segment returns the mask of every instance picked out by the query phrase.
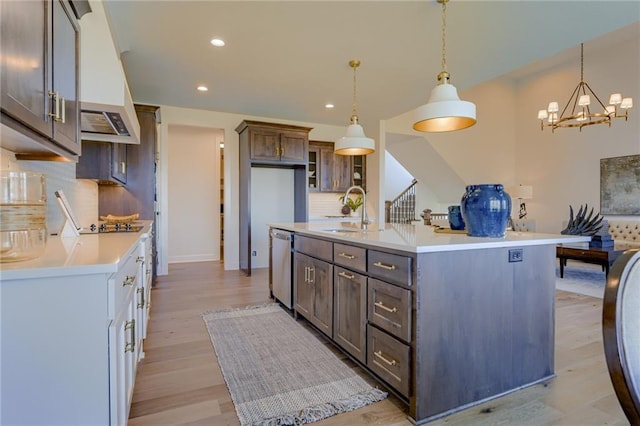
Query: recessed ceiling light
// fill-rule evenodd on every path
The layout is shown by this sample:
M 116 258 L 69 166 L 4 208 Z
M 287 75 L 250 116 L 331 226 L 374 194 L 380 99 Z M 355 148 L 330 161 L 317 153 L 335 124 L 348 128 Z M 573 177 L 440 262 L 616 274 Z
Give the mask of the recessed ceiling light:
M 331 103 L 327 103 L 326 105 L 325 103 L 325 108 L 328 109 L 333 109 L 335 105 Z
M 211 44 L 217 47 L 221 47 L 225 46 L 225 41 L 219 38 L 214 38 L 211 40 Z
M 206 92 L 208 91 L 208 87 L 203 85 L 201 85 L 197 87 L 197 90 L 202 92 Z

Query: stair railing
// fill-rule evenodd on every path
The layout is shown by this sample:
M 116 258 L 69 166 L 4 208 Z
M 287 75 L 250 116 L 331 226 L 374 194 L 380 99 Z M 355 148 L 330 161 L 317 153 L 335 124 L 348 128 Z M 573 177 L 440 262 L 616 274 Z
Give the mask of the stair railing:
M 387 223 L 410 223 L 420 219 L 416 219 L 416 186 L 418 182 L 415 178 L 407 188 L 406 188 L 397 196 L 393 200 L 385 202 L 385 218 Z

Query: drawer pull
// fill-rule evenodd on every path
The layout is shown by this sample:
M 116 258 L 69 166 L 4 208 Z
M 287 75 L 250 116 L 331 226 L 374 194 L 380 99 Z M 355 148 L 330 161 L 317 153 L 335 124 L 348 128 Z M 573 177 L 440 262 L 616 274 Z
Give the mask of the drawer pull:
M 383 263 L 378 261 L 373 263 L 374 266 L 382 268 L 388 270 L 395 270 L 397 266 L 393 265 L 389 265 L 383 264 Z
M 124 352 L 134 352 L 135 350 L 135 319 L 131 319 L 133 320 L 127 321 L 125 323 L 124 329 L 130 331 L 130 336 L 131 340 L 130 342 L 125 344 Z
M 123 287 L 129 285 L 133 285 L 134 282 L 136 277 L 134 276 L 136 275 L 130 276 L 128 274 L 123 282 Z
M 389 360 L 382 355 L 382 351 L 373 352 L 375 353 L 373 354 L 378 358 L 380 359 L 388 365 L 390 366 L 394 366 L 397 364 L 396 360 Z
M 339 253 L 339 256 L 342 257 L 346 258 L 347 259 L 351 259 L 349 260 L 355 259 L 356 256 L 354 255 L 349 254 L 345 253 Z
M 139 309 L 143 309 L 145 306 L 145 289 L 141 287 L 137 289 L 137 294 L 138 292 L 141 296 L 141 301 L 137 304 L 137 308 Z
M 395 313 L 397 312 L 397 308 L 395 307 L 391 308 L 387 307 L 381 301 L 378 301 L 374 302 L 374 305 L 386 311 L 391 313 Z
M 315 268 L 313 267 L 309 267 L 309 282 L 310 284 L 314 283 L 315 279 Z M 310 274 L 313 273 L 313 275 Z
M 355 277 L 355 275 L 347 273 L 342 271 L 337 274 L 340 276 L 346 278 L 350 280 L 353 280 Z

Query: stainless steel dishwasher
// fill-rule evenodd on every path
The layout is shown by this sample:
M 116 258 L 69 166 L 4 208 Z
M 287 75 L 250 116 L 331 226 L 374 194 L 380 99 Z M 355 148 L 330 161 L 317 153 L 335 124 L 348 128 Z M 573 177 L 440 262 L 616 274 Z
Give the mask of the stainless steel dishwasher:
M 278 229 L 271 229 L 270 233 L 272 250 L 271 259 L 271 278 L 272 292 L 273 296 L 285 306 L 290 309 L 292 308 L 292 236 L 291 232 Z

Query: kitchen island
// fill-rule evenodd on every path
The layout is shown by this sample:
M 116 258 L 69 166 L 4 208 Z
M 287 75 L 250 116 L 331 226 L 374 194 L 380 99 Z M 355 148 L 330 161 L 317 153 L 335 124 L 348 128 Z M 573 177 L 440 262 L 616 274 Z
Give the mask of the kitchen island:
M 270 227 L 294 232 L 293 291 L 294 314 L 305 318 L 409 405 L 409 416 L 414 423 L 421 424 L 554 377 L 555 254 L 556 244 L 586 242 L 590 237 L 510 232 L 503 238 L 477 238 L 461 234 L 439 233 L 427 226 L 387 224 L 382 230 L 361 231 L 356 223 L 278 223 Z

